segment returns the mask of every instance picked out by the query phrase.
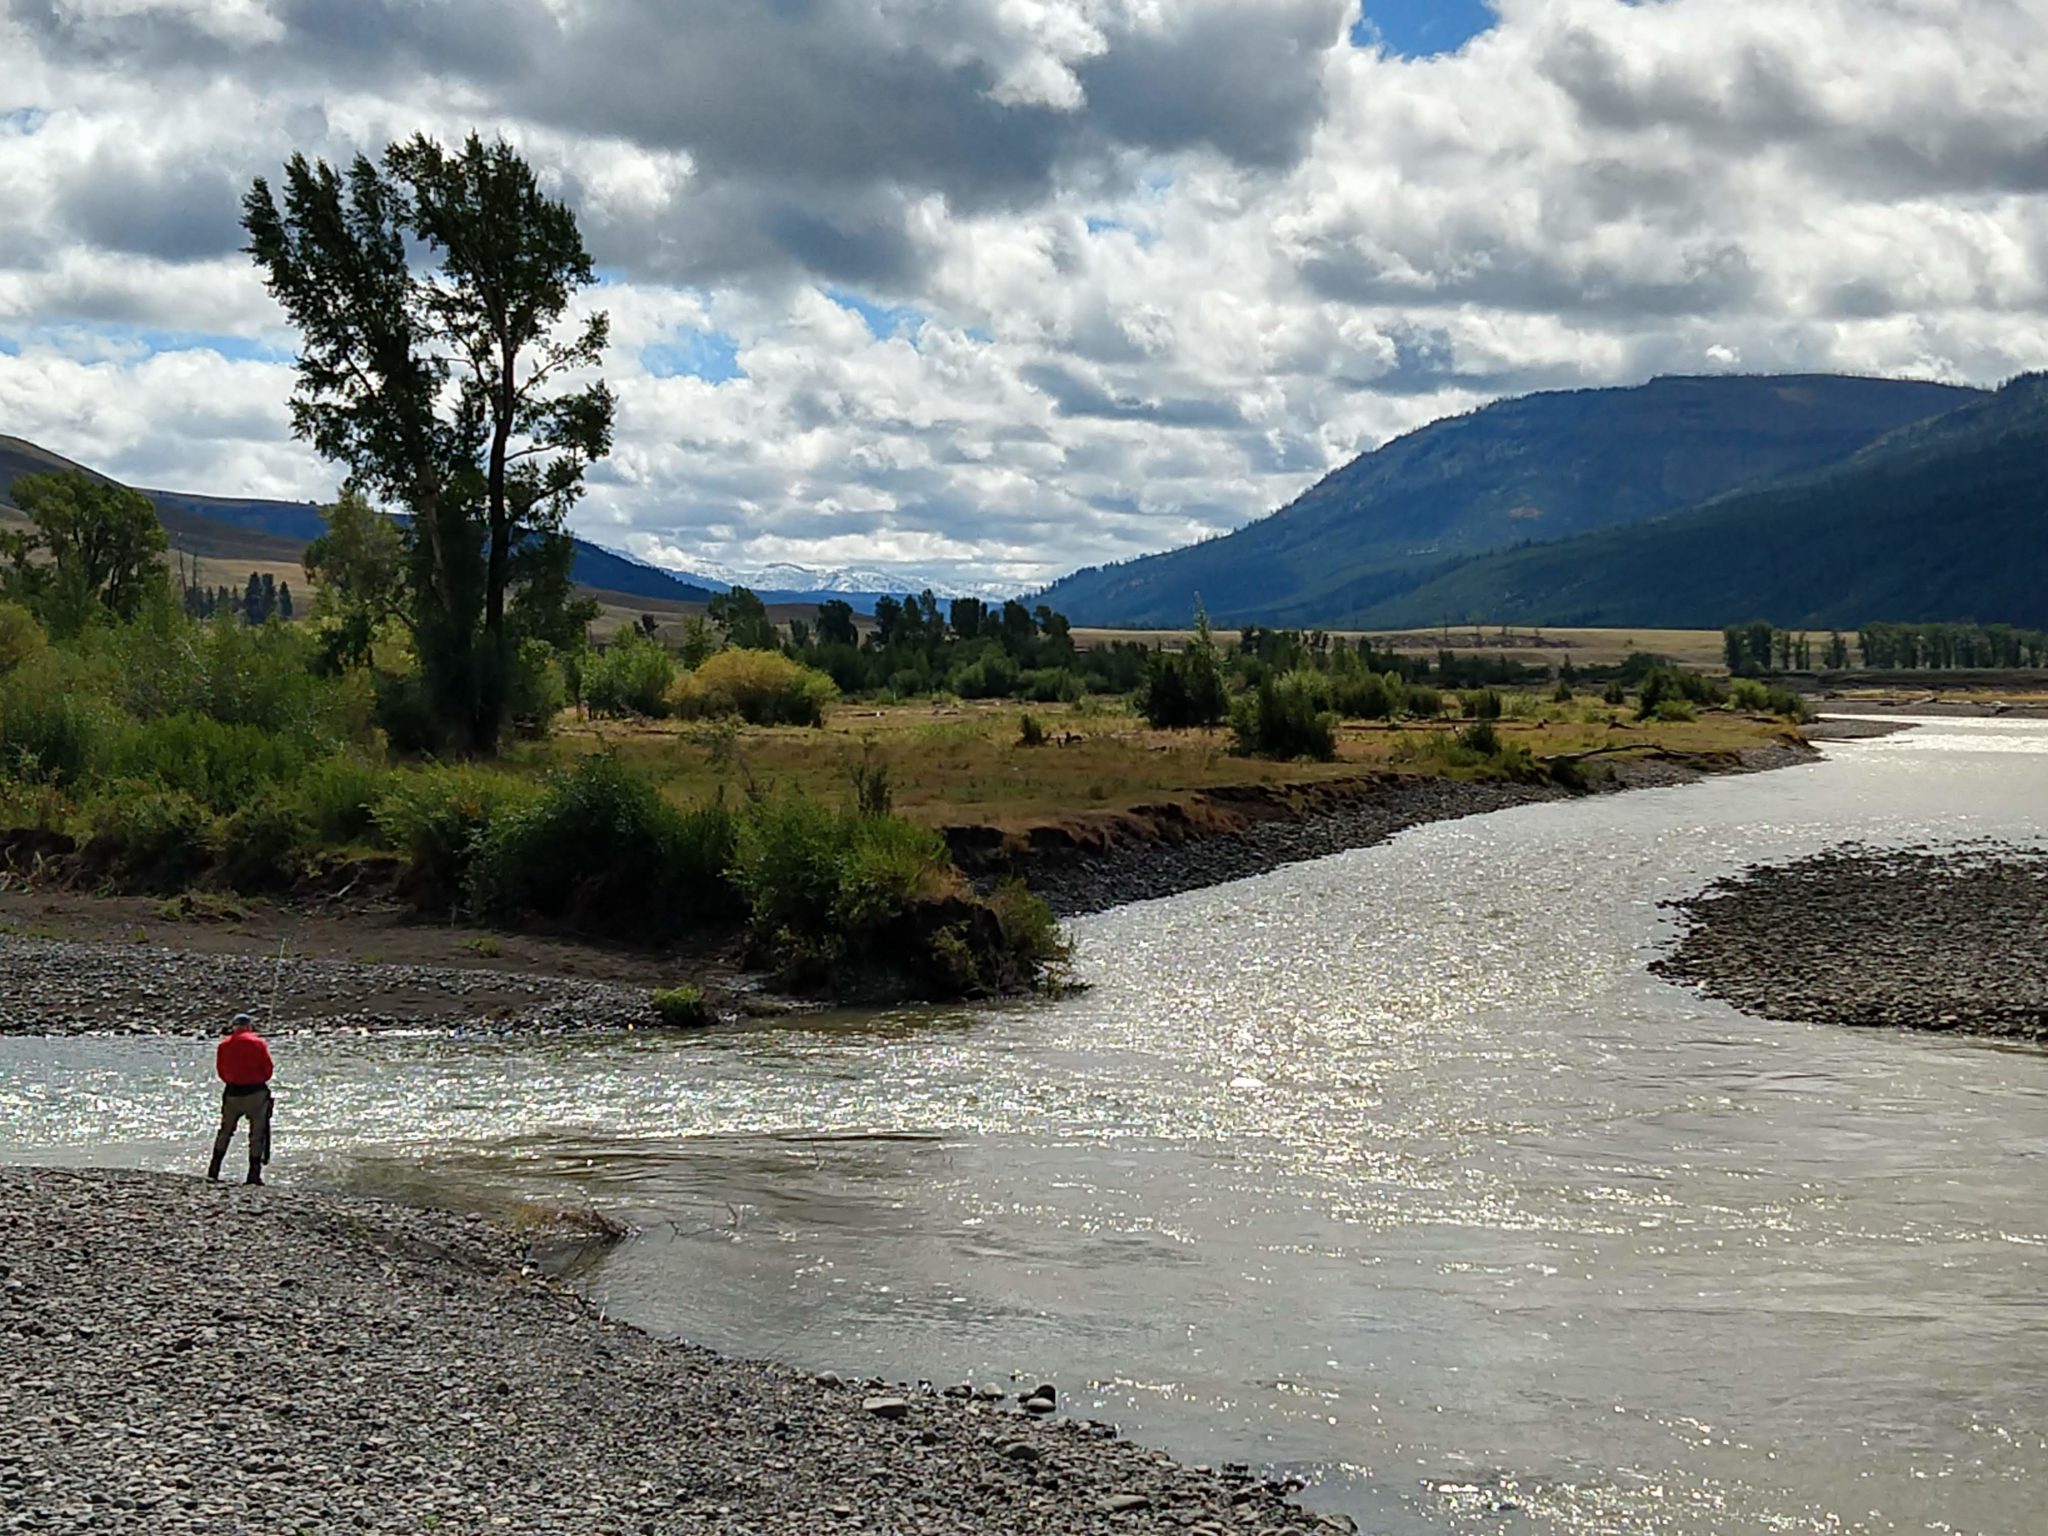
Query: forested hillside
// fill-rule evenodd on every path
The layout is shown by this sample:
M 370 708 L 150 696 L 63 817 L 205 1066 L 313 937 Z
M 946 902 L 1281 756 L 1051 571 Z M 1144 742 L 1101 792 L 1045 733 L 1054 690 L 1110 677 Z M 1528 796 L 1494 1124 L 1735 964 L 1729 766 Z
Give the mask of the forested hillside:
M 1821 376 L 1662 378 L 1640 387 L 1542 394 L 1497 403 L 1463 417 L 1433 423 L 1337 470 L 1283 510 L 1222 539 L 1112 567 L 1080 571 L 1048 588 L 1044 600 L 1079 624 L 1144 627 L 1186 624 L 1198 595 L 1217 622 L 1323 625 L 1395 597 L 1455 558 L 1667 516 L 1730 490 L 1835 463 L 1889 432 L 1977 399 L 1976 391 L 1918 382 Z
M 1948 416 L 1903 431 L 1830 469 L 1728 497 L 1666 521 L 1496 554 L 1461 563 L 1404 595 L 1365 603 L 1334 616 L 1334 622 L 1389 627 L 1462 620 L 1555 625 L 1688 627 L 1759 618 L 1794 627 L 1852 628 L 1874 621 L 1973 621 L 2048 626 L 2048 375 L 2020 379 Z

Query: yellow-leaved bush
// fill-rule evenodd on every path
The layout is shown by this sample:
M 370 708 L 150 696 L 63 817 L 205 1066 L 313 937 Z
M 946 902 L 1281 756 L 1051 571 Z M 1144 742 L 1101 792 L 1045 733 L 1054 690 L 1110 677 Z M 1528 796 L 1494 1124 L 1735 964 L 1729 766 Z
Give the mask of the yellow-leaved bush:
M 733 649 L 713 654 L 701 666 L 678 679 L 670 696 L 674 714 L 685 719 L 736 715 L 752 724 L 822 726 L 826 709 L 837 697 L 837 687 L 826 674 L 803 666 L 779 652 Z

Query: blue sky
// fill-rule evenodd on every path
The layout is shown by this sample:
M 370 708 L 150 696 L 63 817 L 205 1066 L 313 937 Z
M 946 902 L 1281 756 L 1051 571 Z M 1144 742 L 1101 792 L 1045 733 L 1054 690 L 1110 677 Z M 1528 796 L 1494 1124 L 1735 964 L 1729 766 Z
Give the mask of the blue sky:
M 639 354 L 640 365 L 655 377 L 694 376 L 716 383 L 742 377 L 744 372 L 738 365 L 736 339 L 724 332 L 678 328 L 673 341 L 644 347 Z
M 1491 7 L 1482 0 L 1364 0 L 1360 21 L 1353 26 L 1353 40 L 1365 45 L 1377 36 L 1395 52 L 1414 58 L 1453 52 L 1472 37 L 1491 28 L 1498 19 Z

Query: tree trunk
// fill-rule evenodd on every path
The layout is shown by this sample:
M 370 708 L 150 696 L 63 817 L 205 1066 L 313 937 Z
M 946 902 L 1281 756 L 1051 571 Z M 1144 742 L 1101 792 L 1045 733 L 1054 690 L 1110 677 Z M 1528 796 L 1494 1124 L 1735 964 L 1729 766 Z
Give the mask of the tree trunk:
M 495 409 L 487 479 L 487 511 L 489 535 L 484 624 L 484 652 L 474 736 L 477 751 L 486 753 L 495 751 L 503 720 L 509 660 L 505 634 L 505 590 L 508 583 L 511 527 L 507 506 L 507 456 L 514 412 L 516 352 L 509 343 L 502 350 L 499 396 Z

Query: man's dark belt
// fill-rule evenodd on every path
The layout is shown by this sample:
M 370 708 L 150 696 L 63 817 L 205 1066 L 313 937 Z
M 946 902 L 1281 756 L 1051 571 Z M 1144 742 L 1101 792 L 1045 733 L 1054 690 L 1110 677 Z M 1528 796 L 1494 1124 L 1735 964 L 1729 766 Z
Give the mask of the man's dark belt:
M 246 1084 L 224 1084 L 224 1094 L 228 1096 L 238 1096 L 269 1091 L 268 1083 Z

